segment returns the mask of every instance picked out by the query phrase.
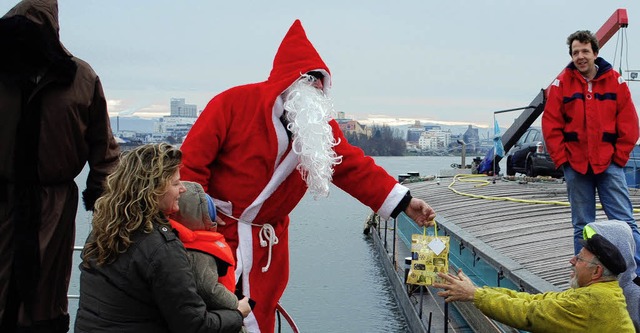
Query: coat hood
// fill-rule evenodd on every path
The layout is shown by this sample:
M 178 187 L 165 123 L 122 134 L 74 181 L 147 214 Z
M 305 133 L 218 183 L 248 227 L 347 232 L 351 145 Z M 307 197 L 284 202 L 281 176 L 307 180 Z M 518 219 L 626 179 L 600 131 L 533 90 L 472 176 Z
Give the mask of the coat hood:
M 609 71 L 613 69 L 612 65 L 602 58 L 601 57 L 597 57 L 595 61 L 595 65 L 599 67 L 596 74 L 594 78 L 595 79 L 601 76 Z M 567 66 L 566 68 L 572 70 L 577 70 L 577 68 L 573 62 L 570 62 Z
M 4 15 L 3 18 L 9 18 L 15 16 L 23 16 L 36 24 L 53 36 L 59 41 L 59 30 L 58 7 L 57 0 L 23 0 L 17 4 Z M 64 48 L 60 42 L 60 44 L 68 55 L 72 55 Z
M 59 37 L 58 8 L 57 0 L 23 0 L 7 12 L 0 20 L 0 45 L 12 51 L 0 53 L 0 66 L 4 74 L 11 78 L 32 76 L 42 68 L 49 68 L 50 74 L 55 76 L 57 81 L 67 84 L 71 81 L 77 68 L 76 64 L 71 60 L 72 55 L 61 43 Z
M 330 87 L 330 71 L 314 47 L 308 39 L 300 20 L 296 20 L 290 28 L 281 43 L 275 56 L 272 69 L 267 82 L 270 85 L 280 94 L 296 81 L 301 75 L 310 71 L 320 71 L 325 75 L 323 83 L 325 87 Z

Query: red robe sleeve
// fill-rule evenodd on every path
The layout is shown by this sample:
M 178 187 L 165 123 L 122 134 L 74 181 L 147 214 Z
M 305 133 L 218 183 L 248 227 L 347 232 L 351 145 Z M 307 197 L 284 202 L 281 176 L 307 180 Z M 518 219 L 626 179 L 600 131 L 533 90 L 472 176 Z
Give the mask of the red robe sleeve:
M 210 101 L 189 132 L 184 142 L 181 147 L 183 154 L 181 173 L 181 179 L 196 182 L 203 186 L 204 191 L 208 193 L 208 189 L 211 176 L 211 171 L 210 166 L 216 158 L 227 133 L 228 124 L 230 120 L 222 98 L 216 97 Z
M 333 183 L 340 188 L 373 210 L 381 214 L 384 218 L 388 218 L 392 212 L 408 191 L 406 187 L 399 185 L 396 180 L 381 167 L 375 164 L 375 162 L 370 156 L 365 156 L 363 151 L 359 148 L 351 145 L 347 141 L 335 120 L 333 120 L 329 123 L 332 127 L 334 135 L 340 142 L 334 149 L 338 155 L 342 156 L 342 162 L 334 168 Z

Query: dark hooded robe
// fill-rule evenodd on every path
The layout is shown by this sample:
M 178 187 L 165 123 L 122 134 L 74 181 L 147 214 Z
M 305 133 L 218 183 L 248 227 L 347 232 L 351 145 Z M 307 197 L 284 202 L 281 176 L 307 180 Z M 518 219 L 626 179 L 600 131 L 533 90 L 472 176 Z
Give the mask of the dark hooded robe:
M 68 331 L 67 292 L 71 270 L 75 231 L 75 221 L 79 194 L 74 180 L 88 161 L 90 171 L 83 197 L 86 209 L 90 209 L 102 190 L 102 182 L 118 160 L 119 150 L 111 131 L 105 98 L 99 78 L 87 63 L 72 56 L 59 41 L 58 7 L 55 0 L 26 0 L 19 3 L 0 19 L 0 131 L 0 317 L 2 324 L 0 331 L 11 331 L 16 324 L 54 332 Z

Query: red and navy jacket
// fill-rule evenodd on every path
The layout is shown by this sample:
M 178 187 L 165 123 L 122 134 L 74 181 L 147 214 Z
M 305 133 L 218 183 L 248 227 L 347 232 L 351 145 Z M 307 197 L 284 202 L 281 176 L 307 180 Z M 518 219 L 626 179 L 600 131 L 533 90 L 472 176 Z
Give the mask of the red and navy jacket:
M 590 166 L 595 174 L 602 173 L 612 162 L 622 167 L 626 165 L 630 154 L 639 137 L 638 117 L 626 81 L 603 58 L 597 58 L 595 64 L 599 67 L 596 76 L 589 82 L 582 76 L 573 63 L 569 64 L 547 89 L 546 104 L 542 120 L 543 133 L 547 148 L 557 168 L 568 161 L 573 169 L 582 174 L 586 174 Z

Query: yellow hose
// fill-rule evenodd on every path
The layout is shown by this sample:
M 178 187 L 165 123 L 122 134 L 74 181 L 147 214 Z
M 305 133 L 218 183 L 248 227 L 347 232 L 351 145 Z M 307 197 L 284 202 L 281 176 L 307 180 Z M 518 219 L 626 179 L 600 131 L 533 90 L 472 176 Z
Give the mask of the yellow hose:
M 523 199 L 517 199 L 509 197 L 499 197 L 473 194 L 461 192 L 453 188 L 453 185 L 457 182 L 463 182 L 482 183 L 474 187 L 485 186 L 491 183 L 485 179 L 468 179 L 471 178 L 486 178 L 486 176 L 481 174 L 456 174 L 453 178 L 453 180 L 448 187 L 451 191 L 459 195 L 480 199 L 502 201 L 507 201 L 531 204 L 541 204 L 565 206 L 570 206 L 570 202 L 556 201 L 533 200 Z M 640 213 L 640 209 L 634 207 L 633 212 L 636 213 Z M 602 204 L 596 204 L 596 209 L 602 209 Z

